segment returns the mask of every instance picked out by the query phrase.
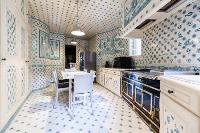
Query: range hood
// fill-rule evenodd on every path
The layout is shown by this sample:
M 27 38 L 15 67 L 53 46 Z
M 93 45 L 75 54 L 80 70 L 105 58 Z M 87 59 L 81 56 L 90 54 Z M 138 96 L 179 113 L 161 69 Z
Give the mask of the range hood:
M 164 6 L 160 9 L 159 8 L 158 12 L 166 12 L 167 13 L 171 11 L 179 6 L 184 2 L 187 0 L 172 0 L 169 2 Z
M 144 12 L 147 10 L 149 10 L 148 4 L 141 12 L 142 13 L 137 15 L 127 26 L 122 29 L 122 34 L 119 36 L 122 38 L 142 38 L 143 34 L 143 32 L 168 17 L 172 14 L 176 13 L 179 10 L 185 7 L 189 4 L 197 0 L 164 0 L 153 9 L 147 13 Z M 142 16 L 144 17 L 141 17 Z M 131 25 L 132 24 L 134 25 Z
M 157 20 L 153 19 L 146 19 L 146 20 L 136 27 L 136 29 L 143 29 Z

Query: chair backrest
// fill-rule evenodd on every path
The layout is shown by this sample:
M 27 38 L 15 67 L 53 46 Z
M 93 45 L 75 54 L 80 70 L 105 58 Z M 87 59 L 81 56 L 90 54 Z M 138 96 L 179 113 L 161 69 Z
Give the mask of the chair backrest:
M 52 71 L 52 76 L 54 80 L 55 83 L 58 84 L 58 80 L 57 71 L 55 70 Z
M 77 94 L 92 92 L 93 88 L 93 75 L 89 73 L 88 74 L 76 75 L 74 77 L 74 93 Z
M 92 70 L 90 70 L 90 73 L 94 75 L 96 75 L 96 71 Z

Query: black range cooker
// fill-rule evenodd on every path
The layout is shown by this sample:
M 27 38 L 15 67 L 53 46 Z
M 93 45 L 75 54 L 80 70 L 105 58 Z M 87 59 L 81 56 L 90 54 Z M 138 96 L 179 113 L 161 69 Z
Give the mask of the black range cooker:
M 154 132 L 159 133 L 160 122 L 159 121 L 159 112 L 160 92 L 160 81 L 156 78 L 159 76 L 165 75 L 186 74 L 195 74 L 192 72 L 185 72 L 166 70 L 155 70 L 145 69 L 141 69 L 139 70 L 127 70 L 122 72 L 122 78 L 121 93 L 124 100 L 140 115 L 151 128 Z
M 121 85 L 122 95 L 123 99 L 141 115 L 142 117 L 155 132 L 159 132 L 159 106 L 160 88 L 160 81 L 155 78 L 161 74 L 155 73 L 151 73 L 149 69 L 142 69 L 140 70 L 124 71 L 122 75 L 122 87 Z

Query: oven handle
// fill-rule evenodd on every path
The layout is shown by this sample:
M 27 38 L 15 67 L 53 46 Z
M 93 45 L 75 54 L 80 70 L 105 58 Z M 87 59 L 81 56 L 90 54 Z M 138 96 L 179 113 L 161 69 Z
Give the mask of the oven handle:
M 156 88 L 145 84 L 132 79 L 131 79 L 124 77 L 123 78 L 130 80 L 131 80 L 145 86 L 153 89 L 160 92 L 160 91 L 161 90 Z

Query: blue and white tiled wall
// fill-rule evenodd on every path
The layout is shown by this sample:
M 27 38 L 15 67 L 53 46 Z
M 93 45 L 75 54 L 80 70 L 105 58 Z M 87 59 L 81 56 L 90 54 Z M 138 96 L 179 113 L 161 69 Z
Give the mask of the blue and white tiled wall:
M 49 32 L 49 26 L 43 22 L 35 18 L 32 18 L 32 34 L 33 38 L 32 43 L 32 89 L 34 90 L 46 87 L 49 85 L 49 80 L 52 80 L 52 70 L 55 70 L 55 68 L 58 72 L 58 76 L 60 79 L 62 78 L 60 72 L 61 71 L 65 69 L 65 45 L 69 45 L 71 40 L 71 38 L 64 38 L 66 37 L 62 34 L 54 33 Z M 60 42 L 60 59 L 58 60 L 53 60 L 45 58 L 40 58 L 39 55 L 39 30 L 41 30 L 49 34 L 49 38 L 52 39 L 59 40 Z M 77 68 L 79 68 L 80 61 L 79 60 L 80 52 L 88 50 L 88 42 L 89 41 L 85 40 L 78 39 L 78 43 L 76 46 L 76 50 Z
M 34 18 L 32 18 L 32 60 L 31 58 L 32 66 L 32 88 L 33 90 L 45 87 L 48 85 L 46 81 L 47 81 L 47 78 L 45 74 L 44 76 L 45 67 L 47 63 L 47 60 L 44 58 L 39 58 L 39 30 L 41 30 L 47 33 L 49 33 L 49 29 L 48 25 L 47 25 L 39 20 Z
M 64 69 L 64 65 L 65 55 L 64 57 L 65 49 L 65 36 L 62 34 L 50 33 L 49 30 L 49 26 L 47 25 L 43 22 L 35 18 L 32 18 L 32 58 L 32 89 L 34 90 L 46 87 L 49 85 L 49 82 L 47 81 L 51 80 L 51 73 L 53 69 L 59 70 L 59 71 Z M 40 58 L 39 55 L 39 30 L 41 30 L 49 34 L 51 40 L 52 39 L 60 40 L 60 59 L 58 60 L 53 60 L 45 58 Z M 60 73 L 59 76 L 60 78 Z
M 195 68 L 196 67 L 200 67 L 200 2 L 198 1 L 196 2 L 191 4 L 174 14 L 144 32 L 142 48 L 142 59 L 137 61 L 137 65 L 140 66 L 152 66 L 175 67 L 191 67 L 191 69 Z
M 186 7 L 157 24 L 145 31 L 142 40 L 143 40 L 142 49 L 142 54 L 141 58 L 136 58 L 136 65 L 139 67 L 160 67 L 158 68 L 169 67 L 174 69 L 185 70 L 195 70 L 200 71 L 200 2 L 196 1 L 195 3 L 192 3 Z M 97 35 L 96 49 L 97 55 L 97 67 L 104 67 L 105 61 L 109 61 L 112 62 L 114 57 L 119 56 L 128 56 L 128 41 L 126 40 L 122 41 L 123 46 L 116 43 L 112 46 L 108 40 L 103 47 L 101 42 L 105 42 L 108 38 L 112 38 L 117 35 L 119 31 L 115 30 L 115 31 Z M 122 48 L 125 50 L 122 53 L 118 51 Z M 116 51 L 113 55 L 112 51 Z
M 128 41 L 127 39 L 123 39 L 119 38 L 116 37 L 120 30 L 116 29 L 114 30 L 100 34 L 99 33 L 96 37 L 96 49 L 97 59 L 96 64 L 97 62 L 97 68 L 106 66 L 105 65 L 105 62 L 108 61 L 109 61 L 110 65 L 114 64 L 113 63 L 113 59 L 116 57 L 123 56 L 128 56 Z

